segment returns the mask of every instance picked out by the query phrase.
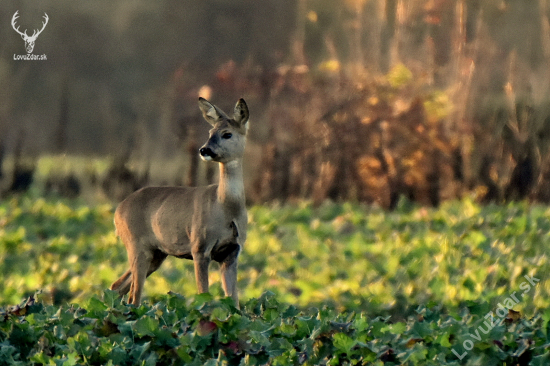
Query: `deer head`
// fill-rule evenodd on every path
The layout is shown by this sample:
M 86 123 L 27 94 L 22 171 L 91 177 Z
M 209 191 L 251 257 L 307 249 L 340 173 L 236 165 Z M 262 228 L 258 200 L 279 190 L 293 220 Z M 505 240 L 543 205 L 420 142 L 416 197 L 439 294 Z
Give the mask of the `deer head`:
M 44 29 L 47 24 L 49 19 L 47 14 L 45 13 L 44 17 L 45 21 L 43 23 L 42 29 L 38 30 L 34 30 L 33 34 L 29 37 L 26 33 L 26 28 L 24 32 L 19 31 L 19 26 L 16 27 L 16 20 L 19 16 L 17 11 L 13 16 L 11 24 L 13 28 L 16 32 L 20 34 L 25 43 L 26 52 L 30 54 L 33 51 L 36 39 Z
M 233 116 L 229 117 L 220 109 L 203 98 L 199 98 L 199 106 L 206 121 L 211 124 L 213 128 L 209 132 L 210 138 L 199 150 L 201 158 L 206 161 L 214 161 L 222 163 L 226 163 L 243 157 L 246 137 L 248 127 L 249 111 L 244 99 L 240 99 L 235 106 Z

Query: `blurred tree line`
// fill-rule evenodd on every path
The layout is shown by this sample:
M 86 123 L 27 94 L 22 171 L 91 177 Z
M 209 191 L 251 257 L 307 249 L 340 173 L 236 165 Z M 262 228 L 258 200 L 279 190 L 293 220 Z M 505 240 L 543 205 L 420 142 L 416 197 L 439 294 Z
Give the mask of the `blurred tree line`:
M 548 157 L 550 118 L 550 10 L 548 0 L 288 0 L 138 1 L 6 1 L 0 13 L 0 153 L 31 159 L 45 153 L 59 153 L 115 156 L 112 168 L 98 180 L 107 194 L 117 199 L 145 183 L 202 184 L 214 180 L 214 170 L 198 163 L 196 151 L 205 138 L 208 127 L 200 118 L 195 100 L 200 93 L 227 110 L 240 97 L 247 99 L 252 117 L 246 167 L 249 201 L 257 202 L 298 198 L 372 201 L 391 209 L 401 196 L 430 205 L 474 191 L 485 202 L 528 198 L 549 202 L 550 164 Z M 24 54 L 23 42 L 9 24 L 17 9 L 22 29 L 40 26 L 41 17 L 45 11 L 51 20 L 37 40 L 34 54 L 47 54 L 47 61 L 14 61 L 13 54 Z M 158 178 L 166 167 L 174 166 L 172 179 Z M 158 164 L 179 157 L 174 165 Z

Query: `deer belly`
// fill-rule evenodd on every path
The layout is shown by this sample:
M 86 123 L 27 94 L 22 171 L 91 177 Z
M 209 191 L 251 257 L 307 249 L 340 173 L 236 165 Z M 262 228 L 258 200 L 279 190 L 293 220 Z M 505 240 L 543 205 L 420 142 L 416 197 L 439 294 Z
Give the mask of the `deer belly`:
M 165 232 L 159 231 L 155 232 L 156 240 L 158 244 L 158 248 L 166 254 L 180 258 L 192 259 L 191 251 L 191 247 L 189 238 L 187 234 L 179 235 L 174 234 Z
M 169 244 L 163 243 L 161 246 L 160 250 L 161 250 L 166 254 L 179 258 L 189 259 L 193 259 L 190 246 L 180 243 L 175 242 L 177 243 Z

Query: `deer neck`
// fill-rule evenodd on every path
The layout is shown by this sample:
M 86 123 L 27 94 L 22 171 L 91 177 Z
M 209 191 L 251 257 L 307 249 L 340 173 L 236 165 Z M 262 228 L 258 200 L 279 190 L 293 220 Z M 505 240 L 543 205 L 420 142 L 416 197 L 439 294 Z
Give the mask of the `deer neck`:
M 226 163 L 219 163 L 219 172 L 218 199 L 224 208 L 232 210 L 239 209 L 245 205 L 245 200 L 242 165 L 242 161 L 239 159 Z

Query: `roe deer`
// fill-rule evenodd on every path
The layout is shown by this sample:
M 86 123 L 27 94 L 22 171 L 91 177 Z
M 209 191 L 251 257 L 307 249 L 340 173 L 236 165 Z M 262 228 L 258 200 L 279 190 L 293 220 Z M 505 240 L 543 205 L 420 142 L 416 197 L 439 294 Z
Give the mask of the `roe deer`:
M 226 295 L 232 297 L 238 307 L 237 278 L 237 258 L 246 239 L 247 229 L 247 215 L 243 180 L 242 163 L 248 126 L 249 112 L 245 102 L 242 98 L 236 104 L 232 118 L 203 98 L 199 98 L 199 106 L 205 119 L 213 126 L 209 133 L 209 139 L 199 150 L 202 160 L 219 162 L 219 184 L 197 187 L 148 187 L 140 189 L 129 196 L 117 207 L 114 219 L 117 234 L 126 246 L 130 268 L 110 287 L 122 296 L 130 292 L 128 303 L 139 305 L 145 279 L 159 267 L 168 255 L 194 260 L 194 267 L 197 286 L 200 293 L 208 292 L 208 269 L 211 259 L 221 264 L 222 286 Z

